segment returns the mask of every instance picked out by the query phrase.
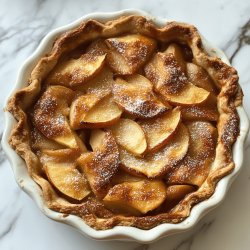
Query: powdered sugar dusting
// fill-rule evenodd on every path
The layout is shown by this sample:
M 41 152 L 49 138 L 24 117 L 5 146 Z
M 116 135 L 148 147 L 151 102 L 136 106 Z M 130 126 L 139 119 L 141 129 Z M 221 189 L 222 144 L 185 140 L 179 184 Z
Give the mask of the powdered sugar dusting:
M 215 128 L 208 122 L 197 121 L 188 123 L 188 127 L 190 135 L 190 144 L 188 153 L 184 159 L 177 165 L 172 169 L 166 178 L 168 183 L 189 184 L 196 185 L 200 186 L 205 179 L 208 173 L 215 154 L 216 139 L 217 139 Z
M 165 106 L 158 100 L 156 98 L 151 90 L 146 88 L 146 89 L 139 85 L 134 86 L 131 84 L 117 84 L 117 82 L 114 86 L 113 90 L 114 96 L 114 100 L 129 113 L 130 113 L 138 117 L 145 118 L 151 118 L 160 114 L 169 109 Z
M 63 96 L 58 95 L 54 96 L 45 92 L 34 108 L 34 124 L 46 137 L 51 138 L 65 135 L 72 132 L 68 122 L 69 108 L 76 93 L 83 95 L 91 93 L 99 95 L 110 95 L 110 99 L 120 111 L 124 111 L 133 115 L 134 122 L 146 122 L 141 131 L 144 136 L 146 146 L 143 152 L 134 155 L 126 150 L 124 145 L 120 145 L 119 150 L 113 135 L 108 130 L 111 125 L 104 124 L 108 117 L 115 113 L 114 109 L 107 109 L 107 106 L 103 100 L 93 108 L 86 111 L 86 117 L 93 119 L 91 126 L 102 126 L 105 131 L 105 136 L 99 147 L 92 152 L 83 153 L 90 156 L 87 162 L 82 162 L 82 169 L 94 194 L 91 196 L 101 200 L 109 193 L 116 192 L 127 202 L 139 210 L 147 212 L 158 207 L 165 198 L 165 183 L 160 179 L 160 185 L 153 185 L 154 181 L 148 178 L 167 178 L 167 184 L 175 183 L 190 183 L 197 186 L 201 182 L 209 169 L 209 161 L 213 160 L 216 144 L 216 132 L 210 123 L 201 121 L 182 123 L 186 119 L 209 119 L 216 121 L 218 117 L 217 110 L 200 106 L 181 107 L 182 117 L 173 124 L 173 118 L 169 119 L 169 124 L 159 123 L 160 118 L 169 107 L 166 100 L 158 99 L 156 92 L 162 94 L 177 96 L 181 99 L 185 88 L 189 81 L 178 61 L 173 53 L 161 53 L 156 50 L 156 42 L 152 39 L 136 34 L 95 41 L 87 48 L 86 53 L 69 62 L 54 74 L 55 82 L 72 88 L 77 91 L 72 94 L 72 99 L 65 96 L 66 102 L 62 104 Z M 63 175 L 61 179 L 66 191 L 70 187 L 77 193 L 81 192 L 83 185 L 87 185 L 83 174 L 75 169 L 64 175 L 62 167 L 60 174 Z M 139 174 L 143 176 L 140 180 L 124 182 L 120 185 L 114 186 L 112 180 L 120 167 L 127 171 L 128 175 Z M 149 146 L 149 135 L 144 130 L 148 130 L 154 137 L 159 131 L 159 138 L 164 131 L 169 138 L 157 149 L 151 150 Z M 137 148 L 141 146 L 140 136 L 136 136 L 132 133 L 128 133 L 129 138 L 125 136 L 116 138 L 117 142 L 122 139 L 125 144 L 137 139 L 133 146 Z M 236 131 L 232 126 L 235 121 L 228 121 L 228 129 L 223 133 L 222 140 L 229 144 L 231 136 Z M 133 77 L 136 73 L 143 74 L 143 66 L 149 59 L 149 63 L 145 67 L 145 73 L 146 77 L 138 75 Z M 129 131 L 135 131 L 129 124 L 125 127 Z M 121 76 L 125 79 L 122 83 L 116 80 Z M 157 52 L 154 56 L 150 58 L 152 52 Z M 149 117 L 153 123 L 147 124 Z M 66 166 L 63 162 L 61 167 Z M 115 123 L 119 121 L 118 117 Z M 186 127 L 189 129 L 189 135 Z
M 39 100 L 35 106 L 34 111 L 34 121 L 35 125 L 46 137 L 50 138 L 67 133 L 69 128 L 65 117 L 61 114 L 56 111 L 59 109 L 59 105 L 57 99 L 49 94 L 45 93 L 44 93 L 43 97 Z
M 152 50 L 151 46 L 153 46 L 154 45 L 150 44 L 148 40 L 144 42 L 141 41 L 141 37 L 134 36 L 128 37 L 125 36 L 120 38 L 108 39 L 109 46 L 116 50 L 119 54 L 121 54 L 126 61 L 130 66 L 143 62 L 150 54 Z
M 168 168 L 174 165 L 184 157 L 188 149 L 188 135 L 185 127 L 182 125 L 177 136 L 171 141 L 161 150 L 155 153 L 151 153 L 147 154 L 142 158 L 133 156 L 133 155 L 122 149 L 120 149 L 120 156 L 121 162 L 125 167 L 133 169 L 138 171 L 144 174 L 149 177 L 153 177 L 160 174 Z
M 173 54 L 171 54 L 157 53 L 152 60 L 146 65 L 145 70 L 146 76 L 153 82 L 155 86 L 158 91 L 162 91 L 169 94 L 178 94 L 185 86 L 188 82 L 188 80 L 185 74 L 181 69 L 180 64 L 179 66 Z

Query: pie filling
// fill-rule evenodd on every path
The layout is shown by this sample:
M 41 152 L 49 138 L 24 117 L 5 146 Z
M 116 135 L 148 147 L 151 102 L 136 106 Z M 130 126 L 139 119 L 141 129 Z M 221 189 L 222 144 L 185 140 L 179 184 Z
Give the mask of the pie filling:
M 237 76 L 234 70 L 216 58 L 210 59 L 198 43 L 200 38 L 197 32 L 192 26 L 176 23 L 166 24 L 166 28 L 157 28 L 149 21 L 141 16 L 126 17 L 104 24 L 92 21 L 103 28 L 103 35 L 89 36 L 91 28 L 94 35 L 99 30 L 85 23 L 77 29 L 79 37 L 84 36 L 84 29 L 90 38 L 76 43 L 73 32 L 68 32 L 56 41 L 51 52 L 38 67 L 36 71 L 36 79 L 41 76 L 40 89 L 34 82 L 34 76 L 26 92 L 36 93 L 30 104 L 22 106 L 27 125 L 23 130 L 28 130 L 29 137 L 25 139 L 27 152 L 19 152 L 26 161 L 30 173 L 43 190 L 44 198 L 51 209 L 67 214 L 73 214 L 83 218 L 89 225 L 97 229 L 104 229 L 119 225 L 128 225 L 147 229 L 165 222 L 178 223 L 188 216 L 193 205 L 211 196 L 214 191 L 217 181 L 233 169 L 231 147 L 238 134 L 238 117 L 235 109 L 238 83 L 233 90 L 232 77 Z M 144 26 L 148 33 L 133 29 L 129 32 L 121 27 L 126 24 L 132 25 L 136 21 L 145 22 Z M 8 108 L 15 116 L 13 98 Z M 235 92 L 228 98 L 225 86 Z M 11 143 L 17 150 L 21 146 L 12 139 Z M 47 65 L 45 59 L 53 61 L 53 66 Z M 190 34 L 185 34 L 184 29 L 189 30 Z M 115 26 L 119 32 L 112 31 Z M 229 110 L 223 109 L 224 104 Z M 14 98 L 20 98 L 17 93 Z

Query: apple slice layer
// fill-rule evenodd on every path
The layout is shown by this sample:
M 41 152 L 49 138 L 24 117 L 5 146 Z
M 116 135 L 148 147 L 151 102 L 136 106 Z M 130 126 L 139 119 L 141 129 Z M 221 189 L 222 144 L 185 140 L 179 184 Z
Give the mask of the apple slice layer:
M 70 127 L 68 122 L 69 106 L 76 94 L 72 90 L 62 86 L 49 86 L 42 96 L 36 104 L 34 110 L 34 123 L 36 127 L 42 134 L 48 138 L 53 140 L 62 145 L 66 146 L 70 148 L 80 148 L 84 151 L 86 151 L 86 147 L 76 134 Z
M 102 199 L 106 195 L 108 191 L 111 186 L 111 180 L 118 170 L 119 162 L 119 154 L 117 145 L 114 138 L 110 132 L 105 132 L 101 130 L 93 130 L 90 140 L 91 145 L 94 151 L 89 153 L 85 153 L 80 156 L 77 161 L 80 167 L 84 173 L 90 185 L 92 190 L 97 197 Z
M 190 82 L 188 80 L 172 53 L 168 53 L 166 54 L 158 52 L 153 58 L 145 67 L 145 72 L 146 76 L 154 85 L 155 91 L 162 95 L 165 99 L 171 103 L 179 105 L 190 105 L 199 104 L 205 101 L 209 96 L 210 92 L 202 88 L 196 86 Z
M 169 171 L 166 177 L 167 183 L 172 184 L 187 184 L 196 186 L 200 186 L 206 178 L 210 170 L 211 164 L 213 162 L 215 155 L 215 150 L 217 138 L 217 129 L 213 125 L 208 122 L 204 121 L 194 121 L 186 123 L 189 131 L 190 131 L 190 144 L 188 152 L 184 159 Z
M 152 85 L 149 80 L 141 75 L 132 75 L 134 76 L 127 77 L 126 80 L 119 78 L 116 79 L 113 89 L 113 93 L 115 102 L 128 113 L 140 118 L 151 118 L 157 116 L 161 114 L 170 108 L 170 106 L 165 105 L 157 99 L 152 90 Z
M 107 55 L 107 63 L 116 73 L 124 75 L 131 74 L 135 73 L 148 59 L 156 48 L 156 43 L 153 39 L 137 34 L 132 34 L 134 35 L 129 35 L 113 38 L 106 39 L 106 43 L 110 50 Z
M 159 117 L 139 122 L 139 123 L 144 131 L 147 139 L 148 146 L 147 151 L 150 152 L 158 150 L 167 144 L 167 143 L 176 130 L 181 120 L 181 113 L 179 109 L 180 108 L 175 108 L 175 109 L 168 111 Z
M 59 150 L 44 150 L 41 152 L 40 159 L 42 163 L 47 176 L 50 181 L 55 187 L 55 188 L 68 197 L 72 198 L 72 199 L 80 201 L 84 198 L 91 192 L 86 179 L 76 168 L 76 160 L 80 155 L 82 151 L 75 149 L 61 149 Z
M 113 124 L 118 121 L 122 113 L 122 111 L 119 107 L 113 100 L 112 96 L 106 93 L 103 95 L 99 93 L 91 93 L 80 96 L 72 103 L 70 111 L 70 124 L 73 129 L 88 128 L 100 128 L 108 126 Z
M 147 148 L 147 144 L 145 135 L 140 125 L 136 122 L 132 120 L 123 118 L 119 120 L 119 122 L 111 127 L 110 128 L 118 144 L 133 154 L 138 155 L 140 155 L 144 153 Z
M 93 78 L 100 72 L 104 65 L 106 55 L 95 56 L 90 53 L 86 53 L 88 54 L 83 54 L 80 58 L 76 59 L 72 58 L 58 63 L 56 67 L 52 71 L 47 78 L 46 81 L 48 84 L 59 85 L 63 85 L 67 87 L 75 87 L 80 86 L 89 80 Z
M 79 200 L 79 201 L 86 197 L 90 192 L 86 179 L 83 176 L 78 170 L 69 166 L 60 166 L 52 164 L 47 164 L 45 167 L 45 171 L 49 179 L 54 186 L 62 193 L 68 197 L 69 197 L 75 200 Z
M 172 54 L 174 57 L 178 65 L 179 66 L 180 66 L 182 72 L 185 73 L 186 73 L 186 62 L 184 58 L 184 56 L 181 49 L 177 44 L 173 43 L 169 45 L 164 53 L 167 54 Z
M 162 181 L 158 180 L 149 181 L 151 180 L 142 180 L 144 181 L 130 182 L 126 182 L 118 184 L 111 188 L 103 200 L 106 206 L 110 207 L 110 208 L 115 210 L 127 212 L 135 214 L 144 214 L 155 209 L 161 205 L 164 201 L 166 197 L 166 187 Z
M 201 67 L 193 63 L 187 63 L 187 76 L 189 81 L 193 83 L 193 84 L 210 92 L 215 93 L 217 92 L 215 85 L 213 81 L 207 72 Z
M 135 156 L 122 148 L 119 149 L 120 155 L 121 167 L 126 171 L 134 175 L 147 176 L 148 178 L 152 178 L 161 176 L 165 174 L 169 171 L 169 169 L 179 162 L 186 154 L 188 149 L 189 143 L 189 136 L 187 128 L 181 123 L 175 136 L 159 151 L 155 153 L 150 153 L 146 154 L 143 158 Z
M 188 106 L 184 106 L 180 107 L 183 120 L 202 120 L 213 121 L 217 121 L 219 117 L 219 113 L 217 107 L 217 99 L 215 95 L 211 93 L 208 99 L 203 103 L 198 105 Z

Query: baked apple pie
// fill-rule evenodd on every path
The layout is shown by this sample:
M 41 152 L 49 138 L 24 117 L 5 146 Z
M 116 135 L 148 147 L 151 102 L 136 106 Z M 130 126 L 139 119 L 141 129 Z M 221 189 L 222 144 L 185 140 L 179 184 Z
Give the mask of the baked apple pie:
M 17 121 L 10 138 L 10 144 L 25 161 L 30 175 L 40 187 L 48 207 L 67 216 L 71 214 L 80 217 L 89 225 L 98 230 L 107 229 L 119 225 L 149 229 L 163 223 L 178 223 L 188 217 L 193 206 L 211 196 L 214 192 L 217 182 L 233 170 L 234 166 L 231 149 L 239 133 L 239 118 L 235 107 L 241 105 L 242 95 L 236 70 L 215 57 L 209 56 L 203 46 L 201 38 L 195 27 L 183 23 L 171 22 L 162 27 L 157 27 L 152 21 L 140 16 L 130 15 L 104 23 L 94 20 L 87 21 L 56 39 L 50 52 L 40 59 L 30 75 L 28 86 L 14 94 L 8 104 L 8 110 L 13 114 Z

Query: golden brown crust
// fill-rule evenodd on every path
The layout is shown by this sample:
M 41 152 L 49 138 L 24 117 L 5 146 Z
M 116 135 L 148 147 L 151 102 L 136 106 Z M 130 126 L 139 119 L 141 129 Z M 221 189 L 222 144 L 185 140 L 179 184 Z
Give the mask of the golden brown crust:
M 34 68 L 31 74 L 28 86 L 15 93 L 8 102 L 8 111 L 12 113 L 17 122 L 12 131 L 9 143 L 25 161 L 30 175 L 40 186 L 43 192 L 44 198 L 49 208 L 65 214 L 74 214 L 83 218 L 87 224 L 98 230 L 111 228 L 117 225 L 132 226 L 144 229 L 149 229 L 157 225 L 165 222 L 172 223 L 176 223 L 180 222 L 189 216 L 191 208 L 197 203 L 208 198 L 213 194 L 218 181 L 234 169 L 234 163 L 232 157 L 231 148 L 239 133 L 239 118 L 235 107 L 241 106 L 243 94 L 238 83 L 238 76 L 236 70 L 222 62 L 219 58 L 212 57 L 207 55 L 203 47 L 201 38 L 196 28 L 190 25 L 174 22 L 168 22 L 165 26 L 158 28 L 149 20 L 140 16 L 123 16 L 118 19 L 104 23 L 91 20 L 82 23 L 76 28 L 65 33 L 56 40 L 50 53 L 41 59 Z M 113 214 L 94 198 L 90 197 L 81 204 L 72 204 L 65 200 L 59 197 L 47 180 L 41 177 L 41 171 L 40 162 L 37 156 L 32 152 L 30 144 L 29 122 L 26 113 L 27 109 L 33 105 L 41 89 L 41 83 L 58 62 L 59 58 L 80 45 L 94 39 L 116 36 L 127 32 L 134 33 L 139 33 L 168 43 L 172 41 L 185 42 L 192 50 L 195 63 L 201 67 L 206 69 L 210 76 L 221 90 L 218 96 L 218 109 L 219 113 L 218 130 L 218 141 L 216 151 L 216 156 L 210 172 L 206 180 L 197 191 L 189 194 L 170 212 L 156 215 L 149 215 L 137 217 L 133 216 L 127 217 Z

